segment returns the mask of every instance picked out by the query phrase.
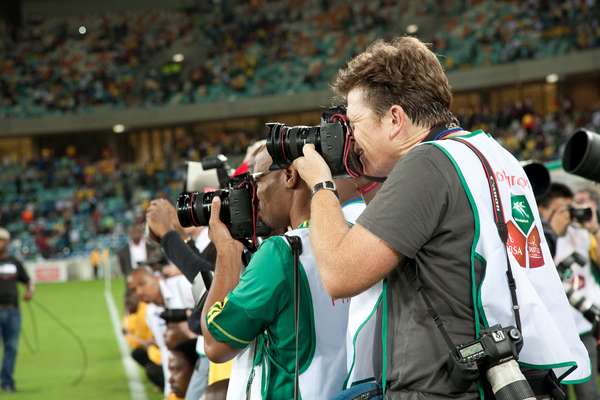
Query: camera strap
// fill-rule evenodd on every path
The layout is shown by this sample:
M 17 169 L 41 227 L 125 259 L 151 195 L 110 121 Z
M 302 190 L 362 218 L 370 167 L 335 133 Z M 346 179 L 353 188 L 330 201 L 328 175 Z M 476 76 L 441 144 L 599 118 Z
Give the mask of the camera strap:
M 302 252 L 302 243 L 300 237 L 296 236 L 290 236 L 284 235 L 283 237 L 287 240 L 291 248 L 293 256 L 293 262 L 294 276 L 293 280 L 294 286 L 294 320 L 295 342 L 295 359 L 294 382 L 294 400 L 298 400 L 299 396 L 299 355 L 298 351 L 299 347 L 299 316 L 300 294 L 300 282 L 299 261 L 299 257 Z
M 428 313 L 432 318 L 438 329 L 442 335 L 450 351 L 455 351 L 456 346 L 452 341 L 446 329 L 443 321 L 440 316 L 435 310 L 429 298 L 426 294 L 423 289 L 422 281 L 419 276 L 418 268 L 416 268 L 417 278 L 417 290 L 421 295 L 425 303 Z
M 475 146 L 463 139 L 456 137 L 446 139 L 462 143 L 472 150 L 482 164 L 488 184 L 493 205 L 493 210 L 496 227 L 501 240 L 505 247 L 506 260 L 507 266 L 506 274 L 510 292 L 513 312 L 518 330 L 522 333 L 520 313 L 516 292 L 516 283 L 513 276 L 507 249 L 508 233 L 501 201 L 500 194 L 494 173 L 488 161 L 485 157 Z M 431 301 L 423 289 L 422 280 L 419 275 L 419 269 L 416 267 L 416 273 L 417 289 L 424 301 L 427 311 L 434 321 L 444 340 L 451 351 L 455 351 L 456 346 L 454 345 L 440 316 L 435 310 Z
M 508 230 L 505 219 L 499 190 L 495 175 L 488 161 L 482 153 L 473 145 L 464 139 L 457 137 L 447 139 L 464 144 L 473 151 L 480 161 L 484 170 L 488 184 L 493 205 L 493 210 L 496 227 L 501 240 L 504 245 L 505 249 L 507 267 L 506 274 L 511 297 L 513 312 L 517 329 L 523 334 L 520 315 L 520 306 L 519 308 L 516 292 L 516 283 L 512 271 L 508 251 Z

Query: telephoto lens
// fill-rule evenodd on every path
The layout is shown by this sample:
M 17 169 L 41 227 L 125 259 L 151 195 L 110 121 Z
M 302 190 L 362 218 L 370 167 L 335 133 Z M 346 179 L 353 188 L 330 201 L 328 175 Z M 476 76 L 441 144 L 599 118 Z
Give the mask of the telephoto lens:
M 521 164 L 524 170 L 531 185 L 535 198 L 538 200 L 545 196 L 548 192 L 550 188 L 551 180 L 550 174 L 547 168 L 541 163 L 533 161 L 526 161 Z
M 532 400 L 536 398 L 528 382 L 522 372 L 516 360 L 517 348 L 518 344 L 522 343 L 522 336 L 519 330 L 513 327 L 509 327 L 504 329 L 493 329 L 482 335 L 482 339 L 484 346 L 491 357 L 488 358 L 489 363 L 486 372 L 486 376 L 496 400 Z
M 520 369 L 516 359 L 512 359 L 487 369 L 486 376 L 490 383 L 492 391 L 496 400 L 535 400 L 536 398 L 528 382 Z
M 579 310 L 586 319 L 593 324 L 599 322 L 600 322 L 600 308 L 587 298 L 580 288 L 579 290 L 581 277 L 573 274 L 572 266 L 577 264 L 583 267 L 587 264 L 587 261 L 580 253 L 574 252 L 557 265 L 557 270 L 561 278 L 566 295 L 570 303 L 575 309 Z
M 303 155 L 303 146 L 306 144 L 313 144 L 316 150 L 325 160 L 334 176 L 342 176 L 348 174 L 344 163 L 344 152 L 346 136 L 343 125 L 339 123 L 325 123 L 320 126 L 295 126 L 291 127 L 280 123 L 269 123 L 267 126 L 267 149 L 273 160 L 273 164 L 281 168 L 285 168 L 292 164 L 293 161 Z
M 323 158 L 329 167 L 333 176 L 339 177 L 344 176 L 357 177 L 362 175 L 362 165 L 354 150 L 354 139 L 343 107 L 335 107 L 328 110 L 323 114 L 321 124 L 317 126 L 290 126 L 280 123 L 266 123 L 266 131 L 267 149 L 273 160 L 273 166 L 280 168 L 287 168 L 296 158 L 303 156 L 303 145 L 308 144 L 313 144 L 316 150 Z
M 175 323 L 180 322 L 187 321 L 188 317 L 188 309 L 165 309 L 161 314 L 160 312 L 159 317 L 163 319 L 167 323 Z
M 569 173 L 600 183 L 600 135 L 594 132 L 584 129 L 580 129 L 574 133 L 568 141 L 565 148 L 562 160 L 564 170 Z
M 593 304 L 581 291 L 576 289 L 573 283 L 564 283 L 564 285 L 567 297 L 571 305 L 582 313 L 583 316 L 591 323 L 596 323 L 600 321 L 600 308 Z
M 178 219 L 182 227 L 201 226 L 208 226 L 210 218 L 212 201 L 215 196 L 219 196 L 221 200 L 220 220 L 228 226 L 231 220 L 230 216 L 229 201 L 229 190 L 218 190 L 211 192 L 204 193 L 196 192 L 182 192 L 178 198 L 176 206 Z

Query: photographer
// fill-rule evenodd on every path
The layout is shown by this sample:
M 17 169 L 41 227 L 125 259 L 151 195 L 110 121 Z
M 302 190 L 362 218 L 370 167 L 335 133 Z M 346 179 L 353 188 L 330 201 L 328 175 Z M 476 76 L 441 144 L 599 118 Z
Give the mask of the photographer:
M 202 283 L 200 272 L 214 270 L 215 255 L 214 246 L 204 239 L 201 228 L 184 228 L 180 225 L 175 207 L 167 200 L 163 199 L 156 199 L 151 201 L 146 214 L 148 226 L 151 234 L 160 244 L 166 255 L 179 269 L 191 283 L 198 282 Z M 195 254 L 194 252 L 183 239 L 189 237 L 195 241 L 194 245 L 201 254 Z M 198 301 L 201 293 L 197 293 Z
M 525 384 L 515 361 L 518 344 L 510 351 L 510 368 L 478 344 L 470 347 L 473 353 L 466 354 L 458 349 L 479 339 L 507 336 L 485 328 L 500 325 L 502 329 L 517 326 L 524 336 L 518 360 L 539 369 L 562 365 L 578 365 L 568 379 L 586 378 L 589 373 L 589 361 L 569 315 L 569 306 L 543 236 L 534 196 L 524 171 L 513 157 L 482 131 L 466 132 L 457 126 L 450 110 L 451 94 L 447 79 L 437 57 L 418 39 L 404 36 L 390 43 L 377 41 L 339 72 L 333 89 L 347 100 L 347 114 L 365 175 L 388 178 L 354 226 L 349 229 L 342 216 L 339 203 L 328 182 L 332 177 L 329 167 L 312 145 L 304 145 L 304 156 L 293 161 L 299 173 L 314 192 L 311 203 L 311 240 L 324 286 L 334 298 L 350 297 L 367 289 L 383 278 L 387 278 L 387 313 L 381 315 L 388 339 L 383 345 L 387 350 L 387 374 L 382 377 L 382 385 L 389 398 L 404 399 L 431 398 L 479 399 L 481 388 L 490 398 L 514 383 Z M 534 389 L 536 395 L 548 395 L 556 389 L 550 373 L 542 372 Z M 475 371 L 468 357 L 474 354 L 485 357 Z M 505 366 L 518 378 L 509 383 Z M 556 367 L 554 372 L 562 377 L 569 369 Z M 510 339 L 519 342 L 519 332 L 511 330 Z M 525 271 L 536 267 L 535 279 Z M 505 371 L 495 376 L 496 367 Z M 515 286 L 506 278 L 513 276 Z
M 139 301 L 134 291 L 127 291 L 125 298 L 125 309 L 128 311 L 124 318 L 123 325 L 123 332 L 125 339 L 131 350 L 131 356 L 145 371 L 147 378 L 157 387 L 162 391 L 164 388 L 164 377 L 162 367 L 160 361 L 160 351 L 156 345 L 151 331 L 147 323 L 147 304 Z
M 538 204 L 543 226 L 544 234 L 552 256 L 554 258 L 556 254 L 556 247 L 558 238 L 565 235 L 571 222 L 571 218 L 569 210 L 573 199 L 573 194 L 569 187 L 560 183 L 552 183 L 548 192 L 545 196 L 541 198 Z
M 594 305 L 600 304 L 600 287 L 596 279 L 597 273 L 593 270 L 592 259 L 597 259 L 597 253 L 598 246 L 593 245 L 597 240 L 599 229 L 596 211 L 597 207 L 593 197 L 596 193 L 585 190 L 577 192 L 574 196 L 571 192 L 569 197 L 565 199 L 562 209 L 566 208 L 567 218 L 569 222 L 562 232 L 558 232 L 557 249 L 555 260 L 558 265 L 568 263 L 569 273 L 569 280 L 578 294 Z M 592 366 L 597 366 L 597 342 L 598 316 L 591 319 L 581 307 L 573 308 L 575 322 L 580 336 L 588 351 Z M 593 399 L 598 399 L 597 376 L 597 369 L 592 367 L 592 380 L 573 386 L 578 400 Z M 578 262 L 571 262 L 574 254 Z
M 169 379 L 169 371 L 167 367 L 169 356 L 169 350 L 165 341 L 165 335 L 168 327 L 164 320 L 159 315 L 166 309 L 175 309 L 192 308 L 194 304 L 190 283 L 181 275 L 168 278 L 163 278 L 157 275 L 149 268 L 144 266 L 136 269 L 129 275 L 127 283 L 129 288 L 134 291 L 140 300 L 148 303 L 147 314 L 146 316 L 148 325 L 160 350 L 165 385 L 164 386 L 164 392 L 166 397 L 170 392 Z
M 209 228 L 209 234 L 217 249 L 217 260 L 214 279 L 202 315 L 202 329 L 204 334 L 206 355 L 214 362 L 228 361 L 240 353 L 247 354 L 251 367 L 236 374 L 246 373 L 244 377 L 234 376 L 233 369 L 228 395 L 232 399 L 245 398 L 247 387 L 253 398 L 293 399 L 296 391 L 304 399 L 329 398 L 342 388 L 345 372 L 345 345 L 344 338 L 348 315 L 347 301 L 332 301 L 321 285 L 309 241 L 307 227 L 310 216 L 310 191 L 293 167 L 277 171 L 270 170 L 272 159 L 264 148 L 257 155 L 254 171 L 259 207 L 259 216 L 265 224 L 277 232 L 290 226 L 297 228 L 283 236 L 272 236 L 262 243 L 241 275 L 243 245 L 232 237 L 227 227 L 219 218 L 222 205 L 218 196 L 213 200 Z M 299 258 L 295 258 L 292 246 L 300 252 Z M 294 244 L 299 236 L 301 246 Z

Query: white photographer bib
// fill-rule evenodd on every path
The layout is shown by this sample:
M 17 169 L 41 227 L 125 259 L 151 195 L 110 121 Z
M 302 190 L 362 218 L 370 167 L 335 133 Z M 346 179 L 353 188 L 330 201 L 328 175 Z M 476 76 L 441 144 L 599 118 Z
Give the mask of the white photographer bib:
M 299 386 L 300 398 L 305 400 L 316 399 L 327 399 L 341 391 L 346 375 L 346 347 L 345 338 L 348 321 L 349 299 L 333 300 L 327 293 L 321 282 L 319 273 L 309 239 L 309 228 L 300 228 L 286 233 L 287 236 L 296 236 L 301 239 L 302 249 L 299 259 L 299 266 L 306 276 L 310 288 L 314 325 L 314 352 L 307 366 L 300 371 L 299 378 Z M 264 385 L 269 376 L 269 360 L 255 360 L 254 347 L 254 342 L 246 350 L 238 355 L 234 360 L 228 391 L 227 399 L 246 399 L 248 391 L 250 400 L 261 399 L 264 391 Z M 300 343 L 305 342 L 311 338 L 300 338 Z M 252 373 L 254 378 L 249 379 Z M 263 350 L 260 354 L 266 354 Z
M 518 303 L 521 311 L 522 333 L 524 341 L 519 357 L 519 362 L 523 367 L 539 369 L 553 368 L 557 376 L 561 377 L 572 368 L 577 367 L 561 382 L 576 383 L 590 378 L 590 362 L 587 352 L 578 335 L 569 304 L 545 239 L 536 203 L 528 178 L 517 160 L 482 130 L 458 136 L 476 147 L 485 157 L 493 169 L 498 187 L 509 234 L 508 247 L 502 243 L 495 225 L 491 198 L 486 176 L 480 160 L 465 144 L 446 139 L 427 143 L 441 149 L 454 165 L 467 196 L 474 216 L 475 230 L 471 253 L 472 299 L 474 305 L 475 329 L 478 336 L 481 326 L 500 324 L 504 327 L 516 326 L 506 274 L 506 252 L 508 248 L 511 270 L 516 282 Z M 477 287 L 474 270 L 475 257 L 485 265 L 485 276 Z

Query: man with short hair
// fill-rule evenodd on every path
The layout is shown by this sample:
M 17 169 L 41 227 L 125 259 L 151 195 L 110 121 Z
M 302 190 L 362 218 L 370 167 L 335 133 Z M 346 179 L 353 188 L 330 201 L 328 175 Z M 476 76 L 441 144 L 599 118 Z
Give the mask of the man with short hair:
M 569 209 L 573 199 L 573 193 L 568 186 L 561 183 L 552 183 L 547 193 L 538 203 L 540 214 L 542 221 L 544 232 L 552 257 L 556 255 L 556 245 L 558 237 L 564 236 L 571 221 Z
M 345 334 L 348 317 L 348 301 L 332 301 L 321 284 L 308 239 L 308 230 L 310 191 L 293 166 L 277 171 L 270 170 L 272 160 L 264 146 L 255 159 L 254 173 L 259 201 L 259 216 L 266 225 L 277 231 L 294 228 L 284 236 L 275 236 L 265 239 L 242 274 L 241 266 L 242 244 L 231 236 L 226 226 L 218 218 L 222 206 L 217 196 L 212 204 L 209 234 L 218 251 L 214 278 L 202 315 L 202 327 L 207 355 L 213 362 L 223 362 L 242 354 L 252 354 L 248 358 L 251 367 L 238 373 L 234 364 L 227 398 L 234 399 L 244 398 L 248 387 L 252 398 L 294 399 L 296 371 L 298 375 L 298 396 L 304 399 L 318 399 L 329 398 L 342 389 L 346 369 Z M 301 249 L 297 265 L 288 239 L 295 236 L 300 239 Z M 298 299 L 294 291 L 295 267 L 299 268 Z M 298 305 L 298 337 L 295 328 L 295 304 Z
M 490 395 L 502 385 L 491 387 L 483 370 L 479 378 L 460 382 L 450 378 L 448 367 L 449 348 L 469 343 L 480 337 L 489 326 L 523 326 L 524 345 L 519 355 L 521 361 L 542 369 L 551 365 L 577 365 L 577 370 L 568 377 L 585 378 L 590 373 L 587 353 L 577 336 L 562 285 L 557 276 L 544 238 L 531 186 L 518 162 L 484 131 L 466 132 L 458 126 L 450 110 L 452 97 L 447 78 L 435 54 L 415 37 L 401 37 L 391 42 L 376 41 L 339 71 L 333 88 L 347 101 L 347 114 L 356 144 L 355 148 L 366 176 L 387 179 L 355 224 L 350 229 L 343 219 L 338 200 L 331 189 L 332 172 L 312 144 L 304 145 L 303 156 L 293 161 L 302 178 L 314 192 L 311 203 L 311 240 L 324 286 L 335 299 L 359 294 L 382 279 L 387 278 L 387 294 L 383 300 L 389 312 L 381 314 L 383 327 L 389 320 L 387 335 L 387 375 L 380 380 L 389 398 L 406 400 L 438 398 L 470 399 L 479 398 L 481 389 Z M 513 286 L 507 281 L 507 268 L 516 280 L 516 303 L 512 299 Z M 545 395 L 551 391 L 543 383 L 536 394 Z M 567 369 L 555 368 L 555 374 L 562 375 Z M 434 311 L 426 306 L 425 297 L 432 303 Z M 535 267 L 535 275 L 525 273 Z M 444 322 L 437 327 L 433 319 Z
M 168 366 L 170 373 L 169 382 L 173 393 L 179 398 L 184 398 L 186 394 L 198 357 L 196 350 L 196 339 L 191 340 L 187 340 L 180 343 L 171 349 L 171 356 L 168 362 Z
M 127 245 L 123 247 L 117 252 L 120 268 L 123 276 L 127 276 L 141 264 L 152 258 L 154 250 L 153 246 L 151 244 L 147 243 L 144 237 L 144 229 L 142 225 L 138 224 L 131 226 L 128 231 L 128 240 Z
M 169 372 L 167 367 L 167 363 L 169 358 L 169 351 L 166 345 L 164 336 L 167 328 L 164 320 L 158 316 L 166 308 L 172 309 L 193 308 L 194 303 L 190 284 L 183 275 L 179 275 L 165 279 L 155 274 L 149 267 L 143 266 L 134 270 L 128 278 L 127 282 L 130 290 L 134 290 L 138 298 L 148 304 L 146 318 L 150 329 L 160 350 L 165 384 L 164 389 L 165 397 L 169 394 L 170 390 L 169 381 Z
M 23 299 L 28 302 L 32 299 L 34 291 L 34 286 L 23 265 L 18 259 L 8 254 L 8 246 L 10 239 L 10 234 L 5 228 L 0 228 L 0 336 L 3 342 L 4 354 L 0 376 L 0 387 L 2 391 L 11 392 L 16 392 L 15 382 L 13 377 L 17 354 L 21 323 L 21 315 L 19 309 L 17 282 L 20 282 L 26 285 L 26 289 Z

